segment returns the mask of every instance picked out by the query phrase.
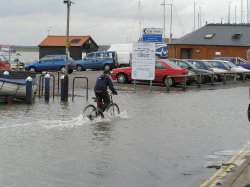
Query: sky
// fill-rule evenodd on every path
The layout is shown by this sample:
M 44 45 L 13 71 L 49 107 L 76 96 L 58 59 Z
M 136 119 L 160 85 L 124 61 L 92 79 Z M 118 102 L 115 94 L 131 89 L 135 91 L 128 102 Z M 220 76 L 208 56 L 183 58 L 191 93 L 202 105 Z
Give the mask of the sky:
M 164 6 L 162 6 L 164 0 L 77 0 L 72 0 L 73 3 L 70 8 L 70 17 L 69 34 L 75 36 L 90 35 L 95 42 L 99 45 L 106 45 L 122 43 L 131 43 L 137 41 L 143 28 L 164 28 Z M 66 35 L 67 6 L 63 2 L 63 0 L 0 0 L 1 7 L 0 16 L 0 44 L 32 46 L 36 46 L 49 35 Z M 247 22 L 247 0 L 199 0 L 195 0 L 195 8 L 196 6 L 195 17 L 196 23 L 194 26 L 194 0 L 169 0 L 165 0 L 166 4 L 172 4 L 172 37 L 177 38 L 189 33 L 198 28 L 198 14 L 200 11 L 201 19 L 201 24 L 203 27 L 206 23 L 213 23 L 228 22 L 230 6 L 230 22 Z M 165 10 L 165 35 L 169 38 L 170 29 L 171 5 L 166 5 Z M 241 7 L 241 1 L 243 2 Z

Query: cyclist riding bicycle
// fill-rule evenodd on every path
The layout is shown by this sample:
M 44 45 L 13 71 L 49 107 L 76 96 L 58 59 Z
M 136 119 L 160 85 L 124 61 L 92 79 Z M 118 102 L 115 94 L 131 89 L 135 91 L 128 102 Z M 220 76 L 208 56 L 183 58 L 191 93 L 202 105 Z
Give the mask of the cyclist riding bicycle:
M 111 90 L 113 95 L 118 95 L 116 90 L 115 90 L 114 86 L 110 77 L 110 71 L 108 70 L 104 70 L 103 74 L 97 78 L 96 83 L 94 89 L 95 94 L 99 101 L 105 103 L 99 108 L 99 112 L 103 113 L 106 109 L 108 106 L 110 102 L 110 99 L 109 94 L 107 90 L 107 86 Z

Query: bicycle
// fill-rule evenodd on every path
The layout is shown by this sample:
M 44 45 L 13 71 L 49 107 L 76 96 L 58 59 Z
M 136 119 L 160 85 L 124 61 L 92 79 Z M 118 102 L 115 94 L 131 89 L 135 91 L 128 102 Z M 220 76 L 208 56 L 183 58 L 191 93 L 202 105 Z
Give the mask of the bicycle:
M 83 112 L 82 114 L 84 118 L 88 117 L 91 121 L 100 116 L 100 117 L 104 118 L 104 113 L 99 110 L 103 104 L 99 97 L 93 97 L 94 102 L 97 102 L 97 106 L 95 106 L 92 104 L 87 105 L 83 110 Z M 110 102 L 106 110 L 105 110 L 107 113 L 109 117 L 114 117 L 120 114 L 120 110 L 117 104 L 113 102 L 113 100 L 112 93 L 109 93 L 110 101 Z

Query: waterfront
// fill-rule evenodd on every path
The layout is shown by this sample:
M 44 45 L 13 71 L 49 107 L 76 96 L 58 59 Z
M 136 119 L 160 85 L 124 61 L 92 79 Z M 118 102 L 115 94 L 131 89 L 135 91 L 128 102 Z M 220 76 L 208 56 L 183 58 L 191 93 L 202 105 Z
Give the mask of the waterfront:
M 85 102 L 84 92 L 76 90 L 78 96 L 67 105 L 60 103 L 59 98 L 46 103 L 42 100 L 37 99 L 33 105 L 0 105 L 1 114 L 0 135 L 0 186 L 77 186 L 118 187 L 135 186 L 139 187 L 152 186 L 162 187 L 169 186 L 198 186 L 216 170 L 205 168 L 209 165 L 223 163 L 249 141 L 250 128 L 246 113 L 249 101 L 248 86 L 225 89 L 165 93 L 161 92 L 149 92 L 145 91 L 131 92 L 119 91 L 119 95 L 115 99 L 122 111 L 121 116 L 115 119 L 102 121 L 95 123 L 85 123 L 80 114 Z M 90 99 L 93 94 L 90 89 Z

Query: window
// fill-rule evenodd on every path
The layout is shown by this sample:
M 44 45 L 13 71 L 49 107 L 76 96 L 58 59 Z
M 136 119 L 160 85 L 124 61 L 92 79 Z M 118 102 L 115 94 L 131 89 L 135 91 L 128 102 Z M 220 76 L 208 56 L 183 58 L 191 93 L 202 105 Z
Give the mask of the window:
M 155 65 L 155 69 L 166 69 L 166 67 L 160 62 L 156 62 Z
M 242 35 L 243 34 L 236 33 L 238 34 L 233 34 L 232 37 L 232 39 L 240 39 Z
M 62 61 L 63 60 L 61 56 L 55 56 L 53 60 L 56 61 Z
M 218 68 L 218 64 L 215 62 L 211 62 L 212 67 Z
M 207 34 L 206 34 L 204 38 L 206 39 L 210 39 L 214 37 L 215 33 L 209 33 Z
M 80 42 L 80 39 L 72 39 L 70 43 L 72 44 L 76 44 Z
M 96 58 L 99 59 L 103 59 L 104 58 L 104 54 L 102 53 L 96 53 Z
M 156 52 L 160 53 L 161 51 L 162 53 L 162 49 L 164 48 L 160 47 L 158 48 L 156 48 Z
M 53 61 L 53 57 L 51 56 L 46 56 L 42 58 L 41 57 L 40 62 L 46 62 Z
M 179 66 L 183 68 L 190 68 L 188 67 L 190 66 L 185 63 L 181 61 L 179 61 Z
M 92 60 L 94 56 L 94 53 L 91 53 L 86 56 L 86 60 Z
M 105 58 L 112 58 L 112 53 L 110 51 L 109 53 L 105 53 Z

